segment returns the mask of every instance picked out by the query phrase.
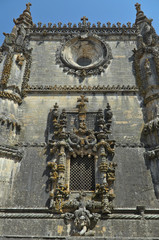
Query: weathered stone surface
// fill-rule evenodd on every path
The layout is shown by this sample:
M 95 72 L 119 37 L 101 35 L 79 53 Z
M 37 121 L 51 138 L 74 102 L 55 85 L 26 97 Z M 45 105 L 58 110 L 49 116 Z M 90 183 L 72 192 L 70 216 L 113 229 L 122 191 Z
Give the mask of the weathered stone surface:
M 107 85 L 135 85 L 135 77 L 132 73 L 133 67 L 132 68 L 133 60 L 133 55 L 132 50 L 136 47 L 136 43 L 133 41 L 124 41 L 108 42 L 111 49 L 113 58 L 111 61 L 111 63 L 102 75 L 93 76 L 87 77 L 80 83 L 78 77 L 74 77 L 65 73 L 63 73 L 63 69 L 59 67 L 56 63 L 56 51 L 60 46 L 60 42 L 54 42 L 46 41 L 39 43 L 34 41 L 30 41 L 30 47 L 33 48 L 32 57 L 32 61 L 31 74 L 29 82 L 30 85 L 71 85 L 69 86 L 78 85 L 88 85 L 93 86 L 102 85 L 100 86 Z M 45 55 L 43 54 L 45 51 Z
M 158 239 L 159 235 L 159 194 L 158 151 L 159 147 L 158 128 L 158 89 L 159 61 L 158 38 L 149 20 L 141 10 L 140 4 L 136 4 L 137 14 L 135 26 L 117 24 L 117 26 L 108 22 L 107 27 L 98 22 L 96 26 L 89 23 L 87 18 L 83 17 L 77 27 L 70 22 L 67 26 L 60 23 L 56 26 L 49 23 L 48 28 L 39 23 L 37 27 L 33 25 L 30 10 L 31 5 L 27 4 L 26 9 L 16 21 L 11 34 L 4 34 L 6 38 L 0 52 L 0 184 L 0 239 L 79 239 L 88 240 L 91 236 L 92 240 L 117 239 Z M 72 158 L 77 158 L 79 163 L 80 181 L 83 173 L 80 167 L 81 162 L 85 168 L 85 162 L 91 162 L 95 169 L 91 180 L 93 184 L 91 189 L 80 189 L 80 191 L 70 187 Z M 88 181 L 89 175 L 83 184 Z

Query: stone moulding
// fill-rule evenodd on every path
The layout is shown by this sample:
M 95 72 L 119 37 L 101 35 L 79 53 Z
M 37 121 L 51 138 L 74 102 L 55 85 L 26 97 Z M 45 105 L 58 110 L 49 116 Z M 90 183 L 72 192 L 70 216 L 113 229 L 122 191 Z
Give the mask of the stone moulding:
M 33 85 L 29 86 L 29 84 L 26 89 L 25 87 L 25 92 L 28 93 L 36 92 L 40 93 L 51 92 L 88 92 L 101 92 L 105 93 L 110 92 L 138 92 L 138 88 L 136 86 L 132 86 L 128 85 L 127 86 L 113 85 L 111 86 L 107 85 L 99 86 L 101 85 L 93 86 L 85 86 L 87 85 L 81 86 L 82 85 L 76 86 L 77 85 L 73 86 L 65 85 L 64 86 L 60 85 L 59 86 L 55 85 L 54 86 L 38 85 Z
M 12 160 L 12 158 L 19 161 L 21 160 L 23 156 L 23 152 L 19 150 L 16 148 L 15 148 L 8 146 L 4 146 L 0 145 L 0 157 L 11 158 Z
M 22 102 L 22 101 L 21 97 L 18 96 L 12 93 L 5 91 L 0 91 L 0 98 L 2 98 L 12 100 L 16 103 L 21 104 Z
M 11 218 L 18 219 L 23 219 L 27 218 L 34 219 L 63 219 L 64 215 L 65 214 L 55 214 L 49 211 L 48 209 L 44 208 L 39 208 L 41 209 L 35 208 L 8 208 L 0 208 L 0 219 L 4 218 L 13 219 Z M 142 212 L 138 211 L 138 207 L 136 208 L 114 208 L 112 213 L 110 214 L 105 215 L 101 216 L 101 220 L 108 219 L 125 219 L 129 220 L 133 219 L 137 219 L 142 220 L 140 219 L 153 220 L 159 220 L 159 209 L 157 208 L 153 209 L 145 208 Z

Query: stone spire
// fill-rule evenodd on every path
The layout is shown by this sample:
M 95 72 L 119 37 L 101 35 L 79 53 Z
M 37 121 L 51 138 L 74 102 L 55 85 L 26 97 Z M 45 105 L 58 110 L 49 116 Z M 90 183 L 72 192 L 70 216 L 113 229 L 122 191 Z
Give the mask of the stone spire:
M 27 27 L 31 27 L 33 24 L 30 10 L 30 6 L 32 6 L 32 5 L 30 2 L 26 4 L 26 8 L 20 16 L 15 20 L 14 18 L 13 20 L 16 25 L 22 24 L 26 26 Z

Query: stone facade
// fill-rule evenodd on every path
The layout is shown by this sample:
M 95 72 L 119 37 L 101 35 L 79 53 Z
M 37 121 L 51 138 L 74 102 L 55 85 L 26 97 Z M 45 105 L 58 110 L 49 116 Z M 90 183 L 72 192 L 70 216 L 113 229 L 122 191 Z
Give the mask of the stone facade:
M 14 21 L 15 25 L 11 33 L 4 33 L 5 39 L 0 49 L 0 152 L 0 233 L 1 239 L 91 239 L 155 239 L 159 238 L 159 162 L 158 158 L 159 146 L 158 130 L 159 122 L 159 90 L 158 86 L 159 70 L 159 39 L 152 25 L 152 21 L 145 16 L 139 3 L 135 5 L 137 11 L 135 24 L 120 25 L 120 23 L 103 25 L 99 22 L 95 25 L 90 23 L 86 17 L 81 18 L 81 22 L 77 25 L 60 23 L 52 25 L 33 24 L 30 10 L 31 4 L 27 3 L 23 13 Z

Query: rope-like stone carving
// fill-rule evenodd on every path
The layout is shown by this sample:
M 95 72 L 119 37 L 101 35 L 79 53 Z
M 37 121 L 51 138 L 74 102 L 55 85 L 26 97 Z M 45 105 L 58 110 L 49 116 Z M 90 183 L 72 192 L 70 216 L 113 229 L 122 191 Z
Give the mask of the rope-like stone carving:
M 7 85 L 11 70 L 12 65 L 13 57 L 12 53 L 8 53 L 7 57 L 6 58 L 2 74 L 1 81 L 1 85 L 4 87 L 8 86 Z
M 28 87 L 29 77 L 30 79 L 31 66 L 32 60 L 31 53 L 27 53 L 29 54 L 25 54 L 26 61 L 25 70 L 23 78 L 22 87 L 22 94 L 21 92 L 22 97 L 25 97 L 26 95 L 26 90 Z
M 4 98 L 7 99 L 12 100 L 16 103 L 21 104 L 22 103 L 22 99 L 18 96 L 12 93 L 5 91 L 0 91 L 0 98 Z

